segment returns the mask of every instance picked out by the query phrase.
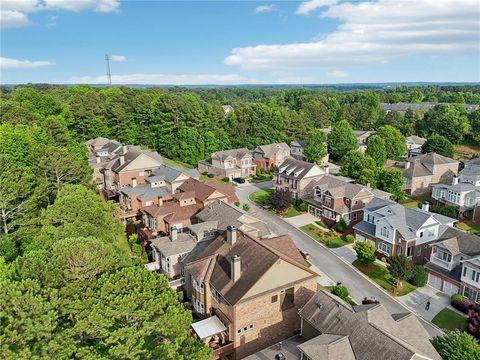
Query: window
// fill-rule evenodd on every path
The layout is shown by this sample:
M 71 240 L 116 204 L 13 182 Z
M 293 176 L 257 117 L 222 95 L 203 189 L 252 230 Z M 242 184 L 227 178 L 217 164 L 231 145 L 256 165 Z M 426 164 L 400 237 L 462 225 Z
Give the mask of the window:
M 347 205 L 350 204 L 350 199 L 346 198 L 345 202 Z
M 463 269 L 463 277 L 465 277 L 467 272 L 467 268 L 465 266 Z
M 450 262 L 451 260 L 451 254 L 444 252 L 443 251 L 442 258 L 445 262 L 446 261 Z
M 221 302 L 221 295 L 217 292 L 219 291 L 214 290 L 213 292 L 213 296 L 216 302 L 219 303 Z
M 476 282 L 479 282 L 480 278 L 480 272 L 477 272 L 476 275 Z
M 278 295 L 275 295 L 271 297 L 271 303 L 274 303 L 278 301 Z
M 354 204 L 357 205 L 358 204 L 358 200 L 355 200 Z
M 387 228 L 386 227 L 382 227 L 384 228 L 381 228 L 380 234 L 384 237 L 388 238 L 389 236 L 389 232 Z
M 476 271 L 474 269 L 473 271 L 472 269 L 471 280 L 474 280 L 475 278 Z
M 380 242 L 379 245 L 379 250 L 387 254 L 389 254 L 391 249 L 391 245 L 387 243 L 383 242 Z
M 353 213 L 353 219 L 354 221 L 357 220 L 357 213 Z
M 331 198 L 329 197 L 325 197 L 325 204 L 327 205 L 331 205 Z
M 423 236 L 423 232 L 420 232 L 420 233 L 419 237 L 422 238 Z
M 407 257 L 411 257 L 413 252 L 413 247 L 411 246 L 412 247 L 408 247 L 407 250 Z

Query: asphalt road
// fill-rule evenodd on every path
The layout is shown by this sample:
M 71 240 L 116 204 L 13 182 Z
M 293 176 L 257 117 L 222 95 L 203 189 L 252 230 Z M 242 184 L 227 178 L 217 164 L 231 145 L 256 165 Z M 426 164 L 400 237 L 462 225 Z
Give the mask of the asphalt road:
M 240 202 L 244 203 L 248 202 L 251 206 L 249 213 L 260 220 L 267 222 L 273 232 L 277 234 L 289 234 L 297 246 L 297 247 L 310 254 L 310 261 L 328 276 L 332 280 L 344 284 L 348 289 L 352 298 L 359 303 L 365 297 L 370 298 L 374 298 L 382 303 L 391 314 L 410 312 L 404 305 L 395 300 L 335 255 L 327 248 L 321 245 L 316 241 L 300 230 L 291 225 L 278 216 L 269 211 L 262 209 L 248 198 L 251 193 L 260 189 L 268 189 L 273 187 L 273 182 L 266 182 L 258 184 L 243 184 L 236 187 L 236 192 Z M 436 336 L 441 334 L 438 329 L 434 327 L 428 322 L 421 319 L 424 326 L 431 336 Z

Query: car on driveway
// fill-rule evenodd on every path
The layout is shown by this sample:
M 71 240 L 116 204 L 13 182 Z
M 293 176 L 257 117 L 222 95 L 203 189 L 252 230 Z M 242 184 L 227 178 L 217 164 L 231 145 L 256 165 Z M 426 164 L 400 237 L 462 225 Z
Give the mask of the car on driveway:
M 236 177 L 238 178 L 234 178 L 233 181 L 237 183 L 241 184 L 245 183 L 245 179 L 240 177 Z

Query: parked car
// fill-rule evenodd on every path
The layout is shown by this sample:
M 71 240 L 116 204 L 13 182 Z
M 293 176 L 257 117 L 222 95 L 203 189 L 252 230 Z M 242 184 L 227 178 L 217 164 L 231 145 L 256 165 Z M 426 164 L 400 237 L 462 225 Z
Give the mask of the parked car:
M 310 256 L 310 254 L 309 253 L 302 250 L 298 248 L 297 248 L 300 253 L 304 259 L 308 261 Z
M 238 178 L 234 178 L 233 181 L 235 181 L 237 183 L 241 184 L 245 183 L 245 179 L 240 177 L 236 177 Z
M 275 360 L 286 360 L 286 358 L 284 354 L 282 353 L 277 353 L 275 356 Z

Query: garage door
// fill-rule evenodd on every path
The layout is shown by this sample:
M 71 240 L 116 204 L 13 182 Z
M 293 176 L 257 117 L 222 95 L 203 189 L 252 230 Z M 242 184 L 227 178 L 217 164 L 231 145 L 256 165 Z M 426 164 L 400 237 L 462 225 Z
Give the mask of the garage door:
M 428 274 L 428 284 L 433 287 L 441 291 L 442 289 L 442 282 L 441 278 L 431 274 Z
M 449 282 L 445 281 L 444 283 L 444 287 L 443 292 L 450 296 L 454 294 L 458 293 L 459 289 L 459 287 Z

